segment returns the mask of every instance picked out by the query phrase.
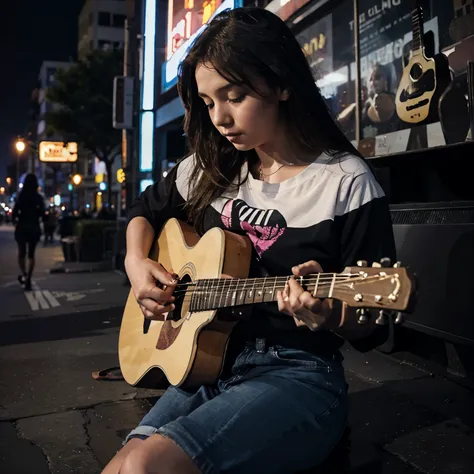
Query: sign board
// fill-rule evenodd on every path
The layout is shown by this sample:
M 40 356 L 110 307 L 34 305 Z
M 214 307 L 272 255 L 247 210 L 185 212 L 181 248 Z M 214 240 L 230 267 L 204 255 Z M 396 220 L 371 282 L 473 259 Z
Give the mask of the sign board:
M 286 21 L 296 12 L 304 6 L 310 2 L 310 0 L 273 0 L 264 8 L 279 16 L 282 20 Z M 325 2 L 321 2 L 324 4 Z
M 62 163 L 67 162 L 76 162 L 78 158 L 78 144 L 75 142 L 69 142 L 65 144 L 62 142 L 58 142 L 42 141 L 39 145 L 39 158 L 41 162 L 58 162 Z
M 215 16 L 225 10 L 237 8 L 243 6 L 243 0 L 169 0 L 168 11 L 168 23 L 166 57 L 166 61 L 162 67 L 162 93 L 169 89 L 177 82 L 178 68 L 194 41 L 205 28 L 208 22 Z

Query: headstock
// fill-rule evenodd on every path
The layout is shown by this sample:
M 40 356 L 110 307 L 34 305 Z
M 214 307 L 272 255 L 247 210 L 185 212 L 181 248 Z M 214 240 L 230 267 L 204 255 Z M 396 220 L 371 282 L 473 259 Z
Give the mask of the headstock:
M 396 325 L 402 323 L 403 319 L 401 312 L 409 312 L 413 310 L 414 298 L 416 288 L 414 275 L 406 268 L 401 266 L 400 261 L 391 266 L 390 259 L 385 258 L 378 262 L 374 262 L 370 268 L 365 261 L 357 261 L 357 267 L 346 267 L 340 275 L 348 278 L 342 278 L 334 286 L 332 295 L 339 300 L 345 302 L 348 306 L 357 308 L 358 320 L 359 324 L 365 324 L 374 313 L 371 309 L 378 309 L 376 323 L 383 326 L 388 323 L 387 313 L 398 311 L 395 321 Z

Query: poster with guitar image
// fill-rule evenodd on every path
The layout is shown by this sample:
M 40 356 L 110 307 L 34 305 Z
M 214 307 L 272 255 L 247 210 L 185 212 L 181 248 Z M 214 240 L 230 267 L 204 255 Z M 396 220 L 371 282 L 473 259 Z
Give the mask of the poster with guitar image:
M 468 91 L 466 68 L 468 61 L 474 61 L 474 0 L 359 0 L 360 108 L 360 150 L 368 157 L 465 142 L 469 132 Z M 356 108 L 354 34 L 352 0 L 340 1 L 322 17 L 315 15 L 314 20 L 307 19 L 295 32 L 323 96 L 347 137 L 355 142 Z

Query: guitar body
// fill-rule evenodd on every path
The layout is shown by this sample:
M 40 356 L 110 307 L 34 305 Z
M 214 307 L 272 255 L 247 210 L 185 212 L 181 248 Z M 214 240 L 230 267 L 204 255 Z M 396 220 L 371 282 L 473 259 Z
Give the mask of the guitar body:
M 236 321 L 219 317 L 221 310 L 210 310 L 191 313 L 189 309 L 190 298 L 177 299 L 171 320 L 163 321 L 150 321 L 145 319 L 131 290 L 126 304 L 119 336 L 119 357 L 121 370 L 126 381 L 133 386 L 156 388 L 163 382 L 163 373 L 172 385 L 187 387 L 195 387 L 216 381 L 222 369 L 229 338 Z M 170 219 L 163 228 L 157 242 L 156 250 L 150 257 L 162 264 L 164 268 L 179 275 L 180 282 L 189 282 L 201 279 L 217 279 L 223 274 L 240 278 L 248 277 L 251 252 L 251 243 L 247 238 L 216 228 L 209 231 L 202 238 L 189 226 L 175 219 Z
M 399 118 L 405 122 L 410 123 L 420 123 L 428 119 L 437 86 L 436 67 L 435 60 L 430 58 L 426 58 L 423 52 L 420 50 L 413 54 L 405 68 L 396 94 L 396 108 Z

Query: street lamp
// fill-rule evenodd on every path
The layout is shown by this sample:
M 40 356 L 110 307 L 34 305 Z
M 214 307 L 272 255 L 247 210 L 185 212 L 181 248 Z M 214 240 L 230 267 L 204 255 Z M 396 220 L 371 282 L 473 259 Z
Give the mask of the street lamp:
M 26 146 L 25 142 L 22 139 L 18 138 L 15 144 L 15 147 L 18 153 L 17 165 L 16 167 L 17 175 L 17 179 L 16 183 L 17 187 L 17 198 L 20 188 L 19 182 L 20 176 L 20 157 L 23 151 L 25 150 Z
M 82 180 L 82 176 L 79 174 L 75 174 L 72 178 L 73 183 L 77 186 L 81 184 Z
M 12 182 L 12 178 L 11 177 L 7 177 L 6 179 L 6 183 L 10 186 Z
M 26 146 L 23 140 L 19 139 L 18 139 L 15 145 L 16 148 L 19 153 L 21 153 L 25 150 Z

